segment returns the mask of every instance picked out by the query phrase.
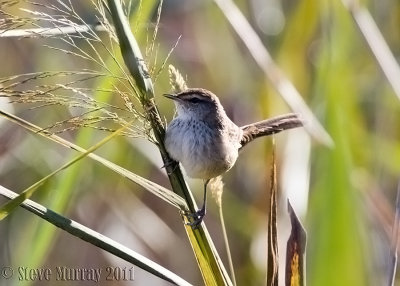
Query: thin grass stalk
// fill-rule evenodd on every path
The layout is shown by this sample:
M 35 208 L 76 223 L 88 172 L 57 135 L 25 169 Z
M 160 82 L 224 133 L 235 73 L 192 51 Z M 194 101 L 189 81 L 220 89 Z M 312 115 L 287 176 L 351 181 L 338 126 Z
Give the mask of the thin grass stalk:
M 15 37 L 19 38 L 24 37 L 30 37 L 34 36 L 41 37 L 53 37 L 61 35 L 70 34 L 82 33 L 90 31 L 90 29 L 96 31 L 105 31 L 104 27 L 98 24 L 96 25 L 91 25 L 87 24 L 85 25 L 81 25 L 73 27 L 69 26 L 53 28 L 38 28 L 22 29 L 4 30 L 0 30 L 0 38 L 10 38 Z
M 25 259 L 27 265 L 36 268 L 43 264 L 43 262 L 51 249 L 53 244 L 56 239 L 57 233 L 53 227 L 47 224 L 40 224 L 39 228 L 32 224 L 27 224 L 28 228 L 26 229 L 27 237 L 31 237 L 31 243 L 36 246 L 33 249 L 25 244 L 22 240 L 18 242 L 17 257 L 26 257 L 26 253 L 28 250 L 30 254 L 29 259 Z M 82 165 L 73 165 L 66 173 L 62 174 L 58 180 L 57 187 L 58 195 L 53 197 L 50 201 L 51 208 L 59 212 L 63 212 L 66 208 L 73 195 L 71 192 L 79 182 L 82 172 Z M 78 132 L 76 143 L 81 146 L 89 145 L 93 134 L 92 130 L 88 129 L 83 129 Z M 100 87 L 99 90 L 103 89 L 107 90 L 114 85 L 114 80 L 106 79 L 108 80 L 102 79 L 95 85 Z M 150 1 L 146 3 L 146 9 L 142 9 L 143 17 L 147 19 L 148 16 L 151 12 Z M 97 96 L 101 101 L 107 101 L 110 97 L 110 93 L 104 93 L 100 92 Z M 32 283 L 29 281 L 21 281 L 21 286 Z
M 387 286 L 394 286 L 395 281 L 397 264 L 398 258 L 398 241 L 399 237 L 400 217 L 400 183 L 399 181 L 397 192 L 395 211 L 395 218 L 393 224 L 392 230 L 391 245 L 389 259 L 389 264 L 388 282 Z
M 125 63 L 130 73 L 135 80 L 136 84 L 139 88 L 140 94 L 150 99 L 154 97 L 154 87 L 139 47 L 130 29 L 129 22 L 125 19 L 125 15 L 119 1 L 113 1 L 109 0 L 108 4 L 114 24 L 115 29 L 118 37 L 121 53 Z M 118 20 L 121 16 L 125 20 Z
M 213 0 L 217 5 L 249 51 L 251 55 L 270 81 L 281 96 L 293 111 L 302 115 L 307 124 L 304 126 L 311 136 L 321 143 L 331 147 L 334 145 L 332 138 L 324 128 L 307 105 L 300 94 L 294 86 L 275 63 L 259 37 L 245 17 L 236 5 L 232 0 Z
M 223 214 L 222 199 L 224 188 L 224 184 L 222 180 L 222 176 L 217 176 L 219 177 L 214 178 L 210 181 L 208 185 L 215 200 L 218 208 L 218 212 L 220 221 L 222 234 L 229 268 L 231 280 L 235 286 L 237 285 L 236 278 L 231 252 L 227 233 L 226 228 L 224 216 Z M 170 67 L 170 74 L 172 86 L 174 86 L 180 91 L 179 86 L 184 86 L 186 85 L 182 78 L 180 73 L 173 67 Z
M 2 220 L 6 217 L 17 207 L 25 200 L 31 197 L 35 191 L 46 182 L 52 178 L 60 172 L 66 169 L 79 161 L 89 155 L 96 150 L 105 144 L 117 135 L 123 131 L 127 126 L 127 124 L 111 134 L 76 157 L 64 164 L 63 165 L 35 183 L 26 189 L 14 199 L 6 203 L 0 207 L 0 220 Z
M 229 271 L 231 275 L 231 278 L 233 285 L 237 286 L 236 280 L 235 269 L 233 266 L 233 262 L 231 252 L 229 245 L 228 235 L 226 229 L 223 209 L 222 206 L 222 197 L 224 190 L 224 184 L 222 181 L 222 176 L 217 176 L 219 177 L 214 178 L 210 181 L 208 185 L 211 191 L 211 193 L 214 198 L 218 208 L 218 212 L 221 225 L 222 237 L 224 241 L 226 256 L 228 261 Z M 185 84 L 180 73 L 173 67 L 170 67 L 170 73 L 172 86 L 174 86 L 180 90 L 177 86 L 185 86 Z
M 129 70 L 139 86 L 141 93 L 140 99 L 153 130 L 154 135 L 169 177 L 173 190 L 184 198 L 187 203 L 190 212 L 194 213 L 197 209 L 192 193 L 190 192 L 179 167 L 174 168 L 166 163 L 172 162 L 164 146 L 165 131 L 158 109 L 154 102 L 154 90 L 140 50 L 127 22 L 120 3 L 118 0 L 108 0 L 107 2 L 109 7 L 119 41 L 122 55 Z M 206 285 L 233 285 L 229 277 L 203 222 L 195 231 L 191 226 L 185 225 L 185 228 L 196 256 L 204 280 Z M 181 213 L 182 220 L 187 223 L 187 217 Z
M 111 170 L 127 178 L 131 181 L 137 184 L 147 190 L 151 192 L 172 205 L 180 209 L 187 209 L 186 202 L 182 198 L 171 191 L 161 186 L 119 166 L 93 153 L 89 153 L 83 148 L 64 139 L 56 135 L 50 133 L 42 129 L 35 125 L 7 112 L 0 110 L 0 116 L 3 116 L 13 122 L 24 128 L 29 131 L 42 136 L 63 146 L 82 153 L 87 153 L 88 157 L 102 164 L 107 167 Z
M 267 251 L 267 286 L 278 286 L 279 263 L 278 250 L 277 222 L 277 183 L 275 149 L 275 141 L 274 137 L 272 138 L 273 146 L 272 161 L 271 165 L 269 201 L 270 205 L 268 220 Z
M 226 228 L 225 221 L 223 213 L 222 202 L 218 206 L 220 220 L 222 232 L 223 234 L 223 238 L 225 246 L 228 263 L 229 267 L 230 275 L 233 285 L 237 285 L 236 281 L 236 277 L 233 262 L 230 247 L 227 233 Z
M 27 223 L 24 231 L 25 235 L 14 243 L 19 246 L 15 250 L 15 257 L 21 257 L 26 265 L 33 268 L 37 268 L 44 263 L 44 261 L 53 247 L 54 243 L 57 239 L 58 233 L 55 228 L 48 224 L 44 223 L 35 224 L 31 223 Z M 48 205 L 54 210 L 63 213 L 74 195 L 73 191 L 79 183 L 83 173 L 81 164 L 70 166 L 67 172 L 61 174 L 57 180 L 56 186 L 57 190 L 57 195 L 50 198 Z M 99 99 L 99 101 L 106 102 L 110 99 L 112 93 L 105 93 L 100 90 L 110 90 L 119 78 L 100 78 L 98 82 L 94 85 L 99 87 L 94 97 Z M 140 11 L 134 11 L 132 18 L 136 21 L 147 21 L 152 13 L 156 0 L 146 0 L 145 4 L 142 5 Z M 93 130 L 84 128 L 78 130 L 77 136 L 75 142 L 78 146 L 86 146 L 90 144 L 93 137 Z M 33 281 L 19 281 L 18 286 L 31 285 Z M 111 70 L 111 74 L 119 74 L 120 70 Z M 115 58 L 109 58 L 110 63 L 114 63 Z M 26 239 L 30 240 L 30 244 L 25 243 Z M 31 245 L 35 245 L 32 249 Z M 85 26 L 90 28 L 90 25 Z M 26 256 L 29 252 L 29 257 Z M 89 155 L 96 155 L 92 153 Z
M 377 25 L 369 12 L 366 8 L 360 6 L 357 0 L 344 0 L 343 2 L 352 16 L 356 24 L 367 43 L 377 62 L 391 86 L 396 96 L 400 99 L 400 67 L 396 59 L 385 40 Z
M 81 239 L 112 254 L 145 270 L 162 279 L 170 282 L 176 285 L 192 285 L 172 272 L 143 256 L 105 236 L 89 228 L 63 216 L 33 201 L 28 199 L 21 204 L 21 207 L 40 217 L 57 227 L 64 230 L 72 235 Z M 0 185 L 0 194 L 5 197 L 12 200 L 18 197 L 18 194 L 7 189 Z

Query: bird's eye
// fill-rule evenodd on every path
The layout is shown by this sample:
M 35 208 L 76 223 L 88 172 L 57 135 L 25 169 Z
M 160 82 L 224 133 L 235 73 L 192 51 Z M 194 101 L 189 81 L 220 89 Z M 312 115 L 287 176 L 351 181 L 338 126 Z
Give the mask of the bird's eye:
M 199 103 L 201 100 L 198 98 L 194 97 L 194 98 L 189 99 L 189 102 L 194 103 Z

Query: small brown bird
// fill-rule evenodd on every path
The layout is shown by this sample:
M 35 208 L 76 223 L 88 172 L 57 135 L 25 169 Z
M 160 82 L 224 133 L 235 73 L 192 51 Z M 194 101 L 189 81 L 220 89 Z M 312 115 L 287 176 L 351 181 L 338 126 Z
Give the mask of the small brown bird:
M 259 137 L 274 134 L 284 130 L 299 127 L 304 124 L 297 114 L 287 114 L 240 127 L 233 123 L 226 114 L 217 96 L 208 90 L 197 88 L 191 88 L 177 94 L 165 94 L 166 97 L 172 99 L 176 105 L 177 115 L 167 127 L 165 139 L 165 147 L 172 159 L 181 163 L 189 177 L 203 179 L 204 183 L 204 195 L 202 208 L 192 215 L 194 219 L 192 226 L 197 227 L 201 222 L 206 212 L 207 185 L 210 179 L 219 176 L 232 168 L 238 157 L 240 149 L 253 140 Z

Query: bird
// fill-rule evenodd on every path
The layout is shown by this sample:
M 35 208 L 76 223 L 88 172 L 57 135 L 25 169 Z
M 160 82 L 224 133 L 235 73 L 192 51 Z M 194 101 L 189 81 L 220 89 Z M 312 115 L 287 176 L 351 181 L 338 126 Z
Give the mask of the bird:
M 180 162 L 189 177 L 203 180 L 203 205 L 196 213 L 190 215 L 193 219 L 190 225 L 197 227 L 202 221 L 206 213 L 207 185 L 211 179 L 224 174 L 233 167 L 239 155 L 239 151 L 245 146 L 257 138 L 277 133 L 284 130 L 303 126 L 303 121 L 298 114 L 291 113 L 264 120 L 239 127 L 228 117 L 218 97 L 210 91 L 202 88 L 189 88 L 176 94 L 168 93 L 163 96 L 174 101 L 176 109 L 176 115 L 168 125 L 165 133 L 164 144 L 167 151 L 174 162 Z

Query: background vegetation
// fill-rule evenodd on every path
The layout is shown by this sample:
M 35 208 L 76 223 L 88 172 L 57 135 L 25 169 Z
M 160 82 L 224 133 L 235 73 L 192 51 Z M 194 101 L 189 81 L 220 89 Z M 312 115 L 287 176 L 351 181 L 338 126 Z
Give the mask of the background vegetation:
M 352 2 L 304 0 L 300 1 L 243 1 L 235 2 L 256 31 L 276 63 L 297 89 L 333 140 L 334 145 L 328 146 L 309 136 L 305 130 L 292 130 L 276 136 L 277 146 L 279 202 L 278 231 L 282 264 L 289 230 L 286 201 L 288 196 L 308 231 L 307 260 L 307 285 L 381 285 L 386 281 L 396 193 L 400 170 L 400 104 L 398 95 L 381 70 L 351 13 Z M 241 125 L 291 111 L 276 89 L 276 81 L 268 79 L 214 1 L 164 0 L 155 48 L 157 54 L 144 54 L 147 61 L 159 67 L 178 41 L 168 61 L 178 68 L 185 77 L 189 86 L 207 88 L 218 95 L 233 121 Z M 196 286 L 203 283 L 180 217 L 175 209 L 134 184 L 96 163 L 84 159 L 42 186 L 47 189 L 34 196 L 34 200 L 115 240 L 157 262 Z M 271 140 L 263 137 L 244 149 L 235 167 L 224 176 L 223 207 L 238 285 L 265 285 L 266 240 Z M 0 223 L 0 265 L 39 267 L 65 266 L 93 268 L 111 266 L 131 267 L 127 263 L 58 229 L 28 212 L 18 209 Z M 41 137 L 29 133 L 4 119 L 0 124 L 0 185 L 19 193 L 64 163 L 73 153 Z M 39 38 L 0 38 L 0 77 L 43 71 L 94 69 L 93 64 L 80 58 L 48 48 L 55 39 Z M 146 139 L 120 136 L 96 152 L 113 162 L 166 187 L 170 188 L 157 148 Z M 394 55 L 400 54 L 400 4 L 396 1 L 364 1 L 361 5 L 368 9 Z M 30 109 L 31 104 L 11 104 L 1 98 L 1 110 L 8 110 L 29 121 L 44 127 L 69 118 L 74 111 L 61 105 Z M 132 28 L 143 52 L 150 45 L 157 18 L 157 1 L 142 2 L 140 17 L 133 19 Z M 155 101 L 168 122 L 174 114 L 173 104 L 160 95 L 171 90 L 166 67 L 158 76 L 155 86 Z M 86 149 L 107 135 L 107 131 L 79 128 L 60 135 Z M 216 204 L 210 199 L 206 223 L 215 244 L 225 262 L 224 248 Z M 87 1 L 71 1 L 75 9 L 87 23 L 96 23 L 93 6 Z M 134 285 L 167 285 L 164 281 L 136 267 Z M 44 8 L 22 1 L 18 6 L 0 7 L 15 14 L 24 14 L 18 7 L 39 11 Z M 91 94 L 99 100 L 121 105 L 121 98 L 106 92 Z M 96 79 L 85 82 L 88 88 L 110 89 L 105 81 Z M 192 189 L 201 200 L 202 181 L 189 180 Z M 0 284 L 23 285 L 19 280 L 4 281 L 0 279 Z M 42 84 L 57 84 L 57 78 L 44 78 Z M 78 40 L 76 44 L 82 49 L 89 48 L 87 43 Z M 107 283 L 101 285 L 123 285 L 123 282 Z

